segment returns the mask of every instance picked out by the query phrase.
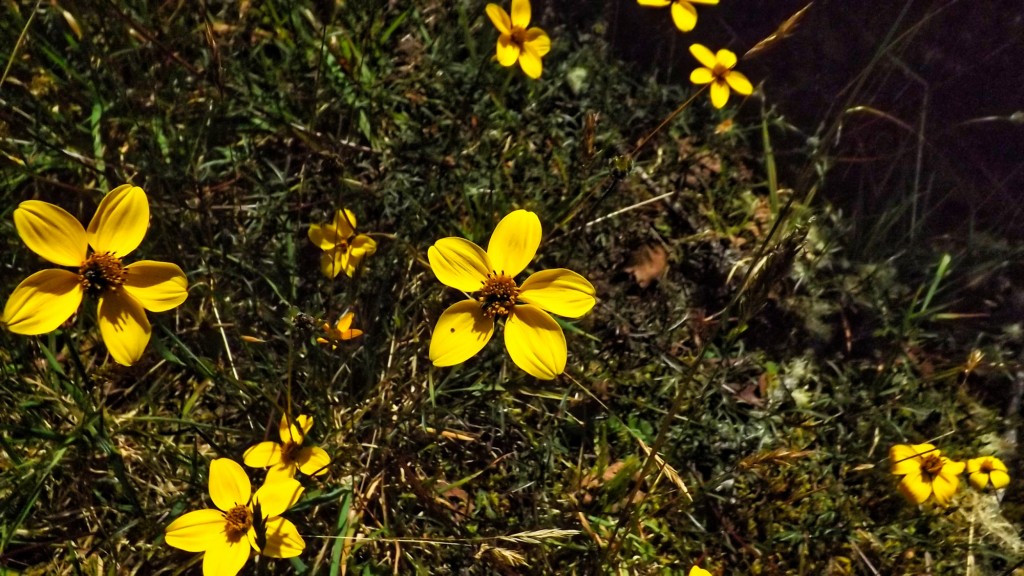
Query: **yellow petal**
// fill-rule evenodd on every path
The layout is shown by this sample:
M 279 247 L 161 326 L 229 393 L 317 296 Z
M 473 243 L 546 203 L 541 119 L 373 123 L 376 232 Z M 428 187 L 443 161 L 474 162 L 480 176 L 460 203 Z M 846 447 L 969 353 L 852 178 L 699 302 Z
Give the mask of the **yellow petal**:
M 1009 484 L 1010 478 L 1007 472 L 999 470 L 993 470 L 988 477 L 994 489 L 1001 489 Z
M 526 75 L 532 79 L 537 79 L 542 75 L 543 67 L 541 58 L 537 55 L 528 50 L 523 50 L 519 56 L 519 63 L 521 68 Z
M 496 4 L 491 3 L 486 5 L 486 13 L 494 25 L 502 35 L 510 35 L 512 31 L 511 28 L 511 19 L 507 12 L 500 6 Z
M 326 277 L 332 279 L 336 277 L 341 271 L 345 270 L 348 263 L 348 251 L 343 249 L 338 248 L 324 252 L 321 256 L 320 265 L 322 274 Z
M 230 542 L 222 535 L 221 540 L 210 546 L 204 554 L 203 565 L 203 576 L 235 576 L 244 566 L 248 559 L 252 549 L 247 539 L 243 538 L 236 542 Z
M 513 29 L 518 28 L 526 29 L 528 26 L 531 19 L 531 8 L 529 0 L 512 0 L 511 15 L 511 22 Z
M 909 500 L 915 504 L 920 504 L 926 501 L 932 493 L 932 485 L 922 479 L 920 472 L 905 475 L 899 484 L 899 491 Z
M 66 211 L 59 207 L 42 201 L 30 200 L 21 203 L 13 215 L 16 228 L 20 238 L 24 241 L 28 248 L 40 256 L 55 264 L 72 267 L 79 267 L 87 257 L 88 238 L 84 229 L 79 221 Z
M 705 67 L 713 70 L 718 63 L 713 53 L 706 47 L 700 44 L 692 44 L 689 49 L 692 55 Z
M 142 241 L 148 228 L 150 214 L 147 196 L 141 188 L 125 184 L 109 192 L 101 201 L 87 229 L 89 243 L 95 251 L 100 253 L 109 252 L 121 259 L 137 248 Z
M 243 456 L 243 461 L 245 465 L 257 468 L 263 468 L 275 465 L 281 462 L 282 458 L 282 454 L 281 445 L 275 442 L 265 441 L 257 444 L 247 449 Z
M 377 244 L 375 240 L 365 235 L 357 235 L 352 241 L 349 248 L 354 252 L 361 252 L 363 256 L 371 256 L 376 252 Z
M 279 436 L 282 442 L 291 442 L 295 444 L 301 444 L 304 440 L 305 435 L 313 425 L 313 421 L 311 417 L 307 415 L 300 415 L 296 417 L 290 422 L 286 415 L 282 415 L 279 425 Z
M 962 474 L 965 468 L 965 463 L 952 461 L 944 457 L 941 460 L 942 466 L 939 474 L 949 477 L 953 477 Z
M 520 288 L 519 299 L 526 303 L 535 305 L 548 312 L 571 318 L 577 318 L 589 312 L 596 303 L 596 292 L 593 286 L 581 275 L 566 269 L 553 269 L 538 272 L 531 275 Z
M 333 224 L 337 235 L 340 239 L 345 240 L 354 235 L 357 224 L 356 217 L 352 211 L 348 209 L 341 209 L 336 212 Z
M 130 366 L 142 356 L 150 338 L 152 328 L 140 303 L 123 291 L 107 291 L 99 298 L 98 321 L 102 338 L 112 358 L 119 364 Z
M 715 108 L 721 109 L 727 103 L 729 95 L 729 88 L 726 83 L 716 79 L 710 86 L 710 95 L 712 103 Z
M 714 79 L 711 69 L 700 67 L 692 70 L 690 77 L 690 81 L 695 84 L 700 85 L 711 83 Z
M 687 576 L 712 576 L 711 572 L 703 569 L 696 565 L 693 566 Z
M 725 78 L 729 86 L 738 93 L 746 96 L 751 94 L 753 90 L 753 87 L 749 80 L 741 73 L 736 71 L 730 71 Z
M 266 482 L 257 491 L 253 498 L 253 505 L 259 503 L 264 519 L 280 515 L 293 506 L 300 498 L 304 490 L 300 483 L 293 479 L 283 479 L 273 482 Z
M 221 538 L 226 526 L 225 518 L 220 510 L 204 509 L 187 513 L 173 521 L 165 530 L 165 542 L 170 546 L 190 552 L 200 552 L 205 551 L 212 541 Z
M 678 30 L 685 32 L 693 30 L 697 22 L 697 13 L 695 7 L 687 1 L 681 0 L 675 0 L 672 5 L 671 11 L 674 23 Z
M 672 0 L 637 0 L 639 5 L 653 7 L 661 7 L 668 6 Z
M 6 302 L 0 321 L 12 332 L 24 335 L 34 335 L 47 333 L 53 331 L 74 314 L 81 302 L 84 292 L 78 275 L 66 270 L 48 269 L 36 273 L 28 277 L 17 286 Z
M 262 551 L 263 555 L 274 558 L 290 558 L 298 555 L 305 549 L 305 544 L 294 524 L 285 518 L 275 517 L 266 520 L 266 543 Z
M 539 58 L 544 56 L 550 52 L 551 46 L 551 41 L 547 34 L 542 29 L 534 27 L 528 30 L 526 34 L 526 39 L 524 43 L 524 48 Z
M 128 273 L 123 289 L 140 303 L 145 309 L 155 312 L 161 312 L 175 308 L 185 301 L 188 295 L 187 279 L 181 269 L 176 264 L 147 260 L 142 260 L 125 266 Z
M 989 482 L 989 474 L 982 472 L 974 472 L 969 474 L 968 479 L 970 484 L 979 490 L 983 490 Z
M 516 210 L 507 215 L 498 223 L 488 243 L 487 256 L 493 271 L 506 275 L 513 278 L 525 269 L 535 255 L 541 240 L 542 230 L 540 221 L 535 213 L 524 210 Z
M 304 474 L 311 475 L 318 475 L 326 473 L 331 460 L 327 452 L 317 446 L 309 446 L 300 450 L 296 458 L 296 462 L 299 468 Z
M 210 465 L 209 478 L 209 491 L 211 499 L 220 510 L 228 511 L 238 505 L 246 505 L 249 501 L 252 494 L 250 481 L 243 468 L 235 461 L 225 458 L 220 458 L 212 461 Z
M 890 447 L 889 457 L 892 467 L 891 473 L 899 475 L 903 475 L 920 472 L 921 458 L 926 454 L 930 454 L 935 451 L 935 447 L 930 444 L 908 445 L 899 444 Z
M 515 364 L 528 373 L 540 379 L 553 379 L 564 371 L 567 358 L 566 342 L 560 326 L 546 313 L 533 305 L 517 305 L 505 324 L 505 343 L 507 351 Z
M 737 63 L 737 58 L 736 54 L 729 50 L 725 49 L 720 49 L 716 54 L 716 59 L 718 63 L 731 70 Z
M 312 243 L 322 250 L 331 250 L 337 245 L 338 241 L 337 235 L 333 227 L 329 225 L 311 224 L 308 230 L 307 235 Z
M 476 244 L 461 238 L 449 237 L 438 240 L 428 251 L 428 259 L 432 269 L 439 281 L 446 285 L 465 292 L 472 292 L 480 289 L 492 269 L 487 253 Z
M 264 484 L 272 484 L 282 480 L 288 480 L 293 479 L 297 471 L 297 467 L 294 462 L 287 462 L 282 461 L 276 465 L 270 467 L 267 471 Z
M 936 502 L 940 505 L 945 506 L 949 503 L 959 486 L 959 478 L 955 475 L 948 475 L 941 473 L 933 479 L 931 486 Z
M 519 59 L 520 53 L 520 48 L 517 44 L 513 43 L 510 35 L 503 34 L 498 37 L 496 49 L 496 57 L 499 63 L 503 66 L 512 66 Z
M 340 317 L 336 325 L 336 330 L 340 333 L 347 331 L 351 327 L 354 317 L 354 312 L 348 312 L 341 317 Z
M 429 356 L 434 365 L 442 367 L 455 365 L 464 362 L 481 350 L 491 338 L 494 328 L 493 320 L 485 316 L 478 302 L 474 300 L 464 300 L 449 307 L 439 318 L 431 338 Z

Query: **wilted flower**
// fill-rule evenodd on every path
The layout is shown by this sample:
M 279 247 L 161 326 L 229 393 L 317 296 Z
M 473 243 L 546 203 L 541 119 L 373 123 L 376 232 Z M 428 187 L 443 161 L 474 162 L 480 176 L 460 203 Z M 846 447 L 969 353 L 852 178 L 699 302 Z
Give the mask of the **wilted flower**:
M 494 3 L 486 5 L 486 13 L 500 33 L 496 50 L 496 56 L 500 64 L 507 67 L 519 62 L 520 66 L 525 74 L 534 79 L 540 78 L 542 71 L 542 59 L 550 50 L 550 39 L 544 31 L 538 27 L 528 28 L 531 17 L 531 8 L 529 0 L 512 0 L 512 11 L 511 16 L 500 6 Z
M 354 317 L 353 312 L 348 312 L 340 317 L 335 327 L 332 328 L 328 322 L 322 325 L 323 336 L 315 338 L 318 343 L 324 345 L 330 345 L 332 349 L 336 349 L 340 342 L 356 338 L 363 334 L 362 330 L 351 328 Z
M 691 82 L 699 85 L 710 84 L 710 95 L 713 106 L 720 109 L 728 102 L 730 87 L 741 95 L 751 95 L 753 87 L 749 80 L 741 73 L 733 69 L 737 62 L 737 56 L 732 52 L 723 48 L 715 54 L 701 44 L 692 44 L 689 52 L 704 66 L 693 70 L 690 76 Z
M 161 312 L 175 308 L 187 299 L 187 279 L 176 264 L 145 260 L 125 265 L 122 259 L 141 245 L 149 224 L 149 208 L 147 196 L 141 188 L 125 184 L 109 192 L 101 201 L 86 231 L 72 214 L 59 207 L 42 201 L 32 200 L 22 202 L 14 212 L 15 227 L 29 249 L 52 263 L 75 270 L 49 269 L 35 273 L 19 284 L 7 301 L 0 321 L 12 332 L 25 335 L 36 335 L 52 332 L 76 312 L 85 294 L 98 298 L 98 323 L 103 340 L 114 361 L 124 365 L 131 365 L 142 356 L 151 334 L 151 327 L 144 311 Z
M 514 279 L 532 260 L 540 243 L 542 231 L 539 219 L 533 212 L 517 210 L 504 217 L 495 228 L 486 251 L 468 240 L 452 237 L 439 240 L 427 251 L 430 265 L 437 278 L 446 285 L 477 296 L 450 306 L 439 318 L 431 339 L 429 357 L 435 366 L 451 366 L 466 361 L 484 347 L 493 334 L 496 317 L 506 318 L 504 330 L 506 348 L 515 364 L 537 378 L 552 379 L 563 372 L 567 358 L 566 342 L 561 328 L 547 312 L 576 319 L 585 314 L 596 304 L 594 287 L 579 274 L 565 269 L 544 270 L 533 274 L 519 287 Z
M 240 465 L 229 459 L 222 458 L 211 461 L 209 479 L 209 494 L 217 509 L 203 509 L 187 513 L 173 521 L 165 530 L 165 540 L 168 545 L 190 552 L 204 552 L 203 565 L 204 576 L 232 576 L 238 573 L 248 560 L 251 551 L 273 558 L 291 558 L 301 553 L 305 545 L 294 524 L 279 516 L 297 502 L 303 491 L 302 485 L 290 477 L 266 483 L 253 495 L 249 479 Z
M 374 254 L 376 250 L 376 242 L 367 235 L 356 234 L 356 217 L 349 209 L 338 210 L 332 223 L 328 224 L 312 224 L 308 231 L 308 238 L 325 253 L 321 257 L 321 272 L 328 278 L 335 278 L 342 270 L 351 278 L 365 258 Z
M 952 461 L 944 456 L 930 443 L 914 445 L 895 445 L 890 450 L 890 460 L 892 464 L 892 473 L 903 476 L 898 489 L 907 499 L 916 504 L 921 504 L 933 495 L 937 503 L 943 506 L 947 505 L 959 486 L 959 475 L 964 471 L 965 463 Z

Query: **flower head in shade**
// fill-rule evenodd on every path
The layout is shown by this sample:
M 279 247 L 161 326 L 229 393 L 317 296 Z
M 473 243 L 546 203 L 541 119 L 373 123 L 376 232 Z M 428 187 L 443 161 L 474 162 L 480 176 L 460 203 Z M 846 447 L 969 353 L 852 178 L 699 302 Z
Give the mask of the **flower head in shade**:
M 266 479 L 268 483 L 279 478 L 293 478 L 297 470 L 309 475 L 318 475 L 326 472 L 326 468 L 330 463 L 330 457 L 322 448 L 313 445 L 305 446 L 305 438 L 313 424 L 313 418 L 307 415 L 300 415 L 291 422 L 283 414 L 279 424 L 279 433 L 280 443 L 269 441 L 262 442 L 251 447 L 244 453 L 244 462 L 247 466 L 269 468 Z
M 916 504 L 925 503 L 932 495 L 939 505 L 946 506 L 959 487 L 959 475 L 964 471 L 965 463 L 953 461 L 946 457 L 941 456 L 940 452 L 931 444 L 896 445 L 891 448 L 889 456 L 892 464 L 892 473 L 903 476 L 898 489 L 907 499 Z
M 700 567 L 696 565 L 694 565 L 689 572 L 687 576 L 712 576 L 711 572 Z
M 690 78 L 691 82 L 698 85 L 710 84 L 710 95 L 713 106 L 720 109 L 728 102 L 730 88 L 740 94 L 746 96 L 752 93 L 753 87 L 749 80 L 740 72 L 733 70 L 737 62 L 737 56 L 732 52 L 723 48 L 714 54 L 707 48 L 700 44 L 692 44 L 689 52 L 703 65 L 691 73 Z
M 322 328 L 323 336 L 317 337 L 316 340 L 319 344 L 331 346 L 332 350 L 337 349 L 339 343 L 359 337 L 363 334 L 362 330 L 351 328 L 353 322 L 354 316 L 353 312 L 348 312 L 340 317 L 335 327 L 331 327 L 330 323 L 323 323 Z
M 674 23 L 681 32 L 689 32 L 695 28 L 697 21 L 697 12 L 694 4 L 717 5 L 720 0 L 638 0 L 639 5 L 653 7 L 664 7 L 671 4 L 671 12 Z
M 470 299 L 456 303 L 443 312 L 436 325 L 430 342 L 429 357 L 435 366 L 450 366 L 464 362 L 484 347 L 493 334 L 496 319 L 505 318 L 504 332 L 505 346 L 513 362 L 529 374 L 542 379 L 552 379 L 563 372 L 567 358 L 566 342 L 562 330 L 549 313 L 575 318 L 585 315 L 596 303 L 594 287 L 579 274 L 565 269 L 544 270 L 531 275 L 519 286 L 514 279 L 532 260 L 540 243 L 542 231 L 539 219 L 533 212 L 517 210 L 504 217 L 495 228 L 486 251 L 468 240 L 452 237 L 440 239 L 427 251 L 430 265 L 437 278 L 445 285 L 475 295 Z
M 338 210 L 332 223 L 311 225 L 308 231 L 308 238 L 324 252 L 321 257 L 321 272 L 328 278 L 335 278 L 342 270 L 351 278 L 365 258 L 374 254 L 377 247 L 376 242 L 368 236 L 356 233 L 356 217 L 349 209 Z
M 251 484 L 242 467 L 232 460 L 223 458 L 211 461 L 209 479 L 209 494 L 217 509 L 205 509 L 189 512 L 173 521 L 165 530 L 165 540 L 168 545 L 190 552 L 204 552 L 203 565 L 204 576 L 232 576 L 238 573 L 248 560 L 251 551 L 273 558 L 291 558 L 301 553 L 305 545 L 294 524 L 279 516 L 297 502 L 303 491 L 302 486 L 292 478 L 279 479 L 274 482 L 267 482 L 253 494 Z
M 141 188 L 125 184 L 112 190 L 101 201 L 87 229 L 73 216 L 58 206 L 35 200 L 23 201 L 14 212 L 15 227 L 29 249 L 52 263 L 73 269 L 46 269 L 31 275 L 17 286 L 7 301 L 0 321 L 12 332 L 25 335 L 45 334 L 56 329 L 76 312 L 86 294 L 98 299 L 98 322 L 102 338 L 114 361 L 124 365 L 131 365 L 142 356 L 152 333 L 145 311 L 160 312 L 175 308 L 187 299 L 187 279 L 176 264 L 144 260 L 125 265 L 123 258 L 140 246 L 149 225 L 149 208 L 147 196 Z
M 969 482 L 980 491 L 990 486 L 998 490 L 1003 488 L 1009 484 L 1010 479 L 1006 465 L 1000 459 L 990 456 L 984 456 L 977 458 L 969 459 L 966 464 L 966 470 Z
M 501 6 L 492 3 L 486 6 L 486 13 L 500 33 L 496 50 L 496 57 L 500 64 L 507 67 L 512 66 L 518 61 L 524 73 L 531 78 L 536 79 L 542 75 L 542 59 L 550 50 L 550 39 L 544 31 L 538 27 L 528 28 L 531 18 L 531 8 L 529 0 L 512 0 L 512 12 L 510 16 Z

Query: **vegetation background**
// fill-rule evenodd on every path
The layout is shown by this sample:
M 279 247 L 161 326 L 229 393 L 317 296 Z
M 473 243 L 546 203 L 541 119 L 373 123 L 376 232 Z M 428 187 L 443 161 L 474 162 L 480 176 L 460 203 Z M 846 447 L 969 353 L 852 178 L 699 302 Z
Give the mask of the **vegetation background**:
M 57 334 L 27 338 L 0 331 L 0 572 L 12 574 L 198 574 L 200 558 L 163 545 L 163 528 L 184 511 L 206 507 L 208 465 L 273 435 L 282 411 L 314 415 L 313 437 L 334 459 L 327 475 L 306 481 L 306 496 L 289 514 L 307 541 L 300 559 L 251 562 L 246 570 L 263 574 L 676 574 L 698 563 L 718 574 L 1011 574 L 1024 565 L 1017 449 L 1023 388 L 1021 219 L 1022 20 L 1014 2 L 816 2 L 792 34 L 737 66 L 762 89 L 716 112 L 701 96 L 625 163 L 623 159 L 690 95 L 691 41 L 743 53 L 804 6 L 804 2 L 729 2 L 702 8 L 693 37 L 675 32 L 666 11 L 644 9 L 630 1 L 534 4 L 534 20 L 555 42 L 539 82 L 492 61 L 496 35 L 479 1 L 215 2 L 4 2 L 0 43 L 6 68 L 0 88 L 0 292 L 6 294 L 43 263 L 19 241 L 10 213 L 25 199 L 46 199 L 87 220 L 103 193 L 126 181 L 146 189 L 153 219 L 140 256 L 178 263 L 190 278 L 190 299 L 172 313 L 150 315 L 155 335 L 143 360 L 128 369 L 107 360 L 90 302 Z M 567 374 L 552 382 L 535 381 L 510 363 L 497 341 L 461 367 L 434 369 L 425 354 L 439 312 L 461 296 L 435 281 L 425 251 L 438 238 L 461 235 L 482 244 L 499 219 L 516 207 L 538 212 L 546 232 L 534 269 L 567 267 L 594 283 L 601 301 L 588 317 L 564 325 L 570 350 Z M 1001 500 L 965 488 L 949 508 L 913 507 L 898 494 L 885 457 L 891 444 L 932 440 L 954 459 L 994 453 L 1009 463 L 1013 480 Z M 356 278 L 324 279 L 305 229 L 348 206 L 380 247 Z M 365 335 L 336 350 L 320 347 L 303 315 L 332 322 L 348 309 Z

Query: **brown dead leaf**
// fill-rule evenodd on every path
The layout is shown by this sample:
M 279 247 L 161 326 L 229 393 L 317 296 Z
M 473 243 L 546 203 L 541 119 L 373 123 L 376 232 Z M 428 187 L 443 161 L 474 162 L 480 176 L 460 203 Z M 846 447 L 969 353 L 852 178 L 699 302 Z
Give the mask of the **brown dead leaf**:
M 641 288 L 646 288 L 654 282 L 661 279 L 667 270 L 668 258 L 667 250 L 659 244 L 641 246 L 631 257 L 632 264 L 624 269 L 630 273 Z

